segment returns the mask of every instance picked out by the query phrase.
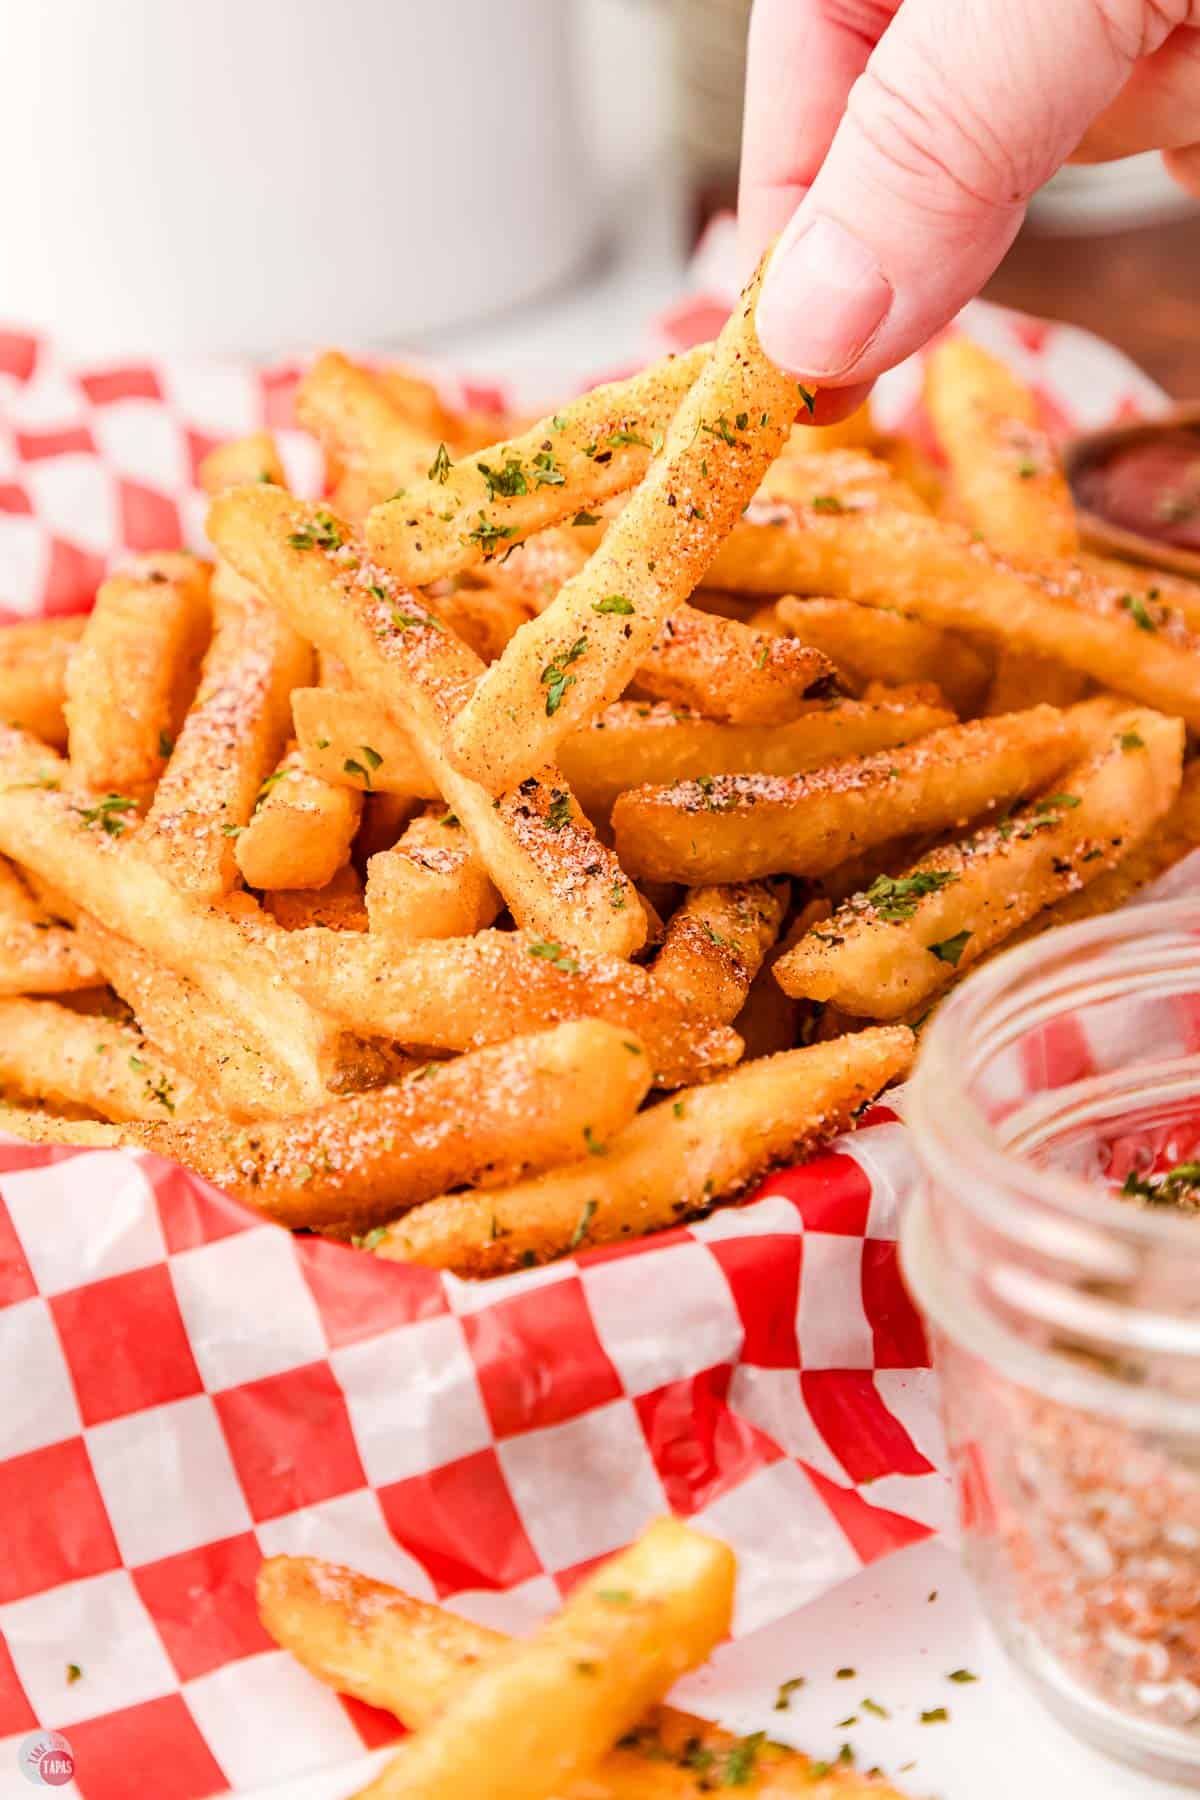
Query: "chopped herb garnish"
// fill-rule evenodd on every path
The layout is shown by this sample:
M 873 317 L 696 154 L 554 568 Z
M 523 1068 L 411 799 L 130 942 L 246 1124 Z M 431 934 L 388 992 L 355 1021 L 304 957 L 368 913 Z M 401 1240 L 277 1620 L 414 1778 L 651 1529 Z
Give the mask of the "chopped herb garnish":
M 627 902 L 625 887 L 623 881 L 617 880 L 612 883 L 609 893 L 609 904 L 613 910 L 624 910 Z
M 158 747 L 159 755 L 165 759 L 170 757 L 174 748 L 174 741 L 165 730 L 159 730 Z
M 801 402 L 811 418 L 815 413 L 815 394 L 809 390 L 802 384 L 798 384 L 798 390 Z
M 770 642 L 766 641 L 755 658 L 755 668 L 760 670 L 764 668 L 770 657 Z
M 820 494 L 813 497 L 811 503 L 812 510 L 819 513 L 838 514 L 845 512 L 846 508 L 838 496 L 830 494 Z
M 552 829 L 559 831 L 571 823 L 571 802 L 569 794 L 565 790 L 552 789 L 551 798 L 545 817 L 546 824 Z
M 959 1668 L 949 1673 L 946 1679 L 959 1684 L 976 1683 L 980 1678 L 966 1668 Z
M 73 1662 L 66 1664 L 66 1678 L 69 1685 L 74 1684 L 83 1678 L 83 1671 L 81 1666 Z
M 738 441 L 727 418 L 722 413 L 714 424 L 702 423 L 700 429 L 704 432 L 719 438 L 728 445 L 735 446 Z M 746 415 L 738 415 L 744 420 Z
M 149 1094 L 155 1099 L 169 1112 L 173 1114 L 175 1110 L 175 1105 L 173 1095 L 175 1091 L 165 1075 L 160 1075 L 157 1083 L 152 1083 L 148 1078 L 146 1084 Z
M 447 480 L 452 464 L 446 444 L 443 440 L 439 445 L 435 458 L 428 470 L 428 479 L 444 485 Z
M 592 526 L 599 523 L 598 516 L 582 509 L 574 515 L 571 521 L 572 526 Z
M 957 967 L 966 945 L 972 934 L 970 930 L 965 929 L 945 940 L 928 946 L 930 953 L 941 961 Z
M 329 748 L 331 740 L 325 737 L 318 737 L 315 741 L 316 748 L 323 750 Z
M 536 486 L 547 485 L 565 485 L 565 476 L 556 466 L 553 452 L 548 446 L 533 456 L 532 461 L 535 472 L 535 482 Z
M 940 1706 L 920 1712 L 919 1719 L 920 1724 L 948 1722 L 949 1718 L 948 1710 L 944 1706 Z
M 1145 747 L 1144 740 L 1135 730 L 1130 730 L 1121 734 L 1118 739 L 1119 748 L 1124 752 L 1130 752 Z
M 489 500 L 494 500 L 497 496 L 512 497 L 529 493 L 528 484 L 519 459 L 510 456 L 498 472 L 482 461 L 476 465 L 487 486 Z M 514 535 L 511 531 L 503 535 Z
M 481 510 L 478 516 L 480 522 L 468 535 L 468 541 L 478 544 L 482 549 L 486 557 L 493 555 L 498 543 L 515 536 L 515 528 L 498 526 L 488 521 Z
M 553 428 L 559 431 L 565 430 L 569 422 L 566 416 L 561 414 L 556 413 L 552 418 L 552 424 Z
M 1031 460 L 1025 459 L 1019 463 L 1017 471 L 1019 477 L 1023 479 L 1029 479 L 1035 476 L 1038 472 L 1037 464 Z
M 604 1156 L 608 1154 L 608 1146 L 596 1137 L 590 1125 L 585 1125 L 583 1129 L 583 1138 L 589 1154 L 595 1156 Z
M 806 1678 L 802 1676 L 797 1676 L 782 1683 L 778 1688 L 774 1703 L 773 1710 L 780 1711 L 789 1710 L 791 1695 L 805 1685 Z
M 120 837 L 127 828 L 128 820 L 122 815 L 137 810 L 137 803 L 133 798 L 114 793 L 107 793 L 91 807 L 77 807 L 73 808 L 89 830 L 98 824 L 107 836 Z
M 728 1787 L 748 1786 L 752 1778 L 759 1751 L 767 1739 L 765 1731 L 758 1731 L 740 1740 L 731 1746 L 726 1753 L 721 1776 L 721 1785 Z
M 672 1110 L 675 1117 L 680 1118 L 684 1117 L 684 1104 L 681 1100 L 677 1100 L 672 1103 Z
M 240 824 L 226 823 L 221 826 L 222 835 L 228 838 L 236 838 L 241 835 L 245 828 Z
M 387 1235 L 387 1226 L 378 1226 L 359 1236 L 351 1236 L 351 1242 L 354 1247 L 366 1250 L 373 1250 Z
M 615 614 L 625 616 L 634 614 L 635 608 L 625 596 L 617 594 L 611 594 L 592 604 L 591 610 L 598 614 Z
M 460 828 L 460 822 L 456 814 L 451 811 L 447 811 L 436 821 L 439 825 L 452 828 Z
M 1039 800 L 1034 807 L 1035 814 L 1044 814 L 1054 810 L 1076 808 L 1081 804 L 1080 797 L 1067 793 L 1058 793 Z
M 633 1594 L 631 1590 L 625 1589 L 602 1589 L 596 1591 L 596 1598 L 607 1604 L 618 1605 L 630 1605 L 633 1600 Z
M 439 629 L 437 622 L 430 617 L 406 612 L 398 607 L 393 607 L 390 616 L 391 622 L 395 629 L 402 632 L 412 627 L 425 626 L 435 630 Z
M 615 448 L 633 446 L 651 448 L 650 442 L 638 433 L 630 430 L 622 429 L 608 435 L 607 443 Z
M 343 764 L 343 772 L 358 777 L 369 792 L 372 788 L 371 769 L 354 758 L 346 758 Z
M 574 684 L 575 677 L 567 672 L 568 666 L 579 659 L 586 651 L 588 643 L 586 635 L 581 635 L 570 648 L 560 653 L 550 661 L 542 671 L 541 680 L 547 689 L 545 711 L 547 716 L 553 716 L 560 707 L 567 689 Z
M 1138 627 L 1147 632 L 1157 631 L 1157 624 L 1148 610 L 1144 601 L 1140 595 L 1128 593 L 1121 596 L 1119 603 L 1122 608 L 1129 612 Z
M 315 547 L 327 551 L 332 551 L 342 547 L 344 541 L 338 522 L 327 512 L 319 508 L 314 514 L 311 523 L 288 535 L 288 543 L 296 549 L 309 550 Z
M 1144 1178 L 1132 1172 L 1126 1177 L 1120 1191 L 1124 1197 L 1141 1198 L 1153 1204 L 1173 1204 L 1184 1198 L 1195 1198 L 1197 1189 L 1200 1189 L 1200 1161 L 1185 1161 L 1160 1174 Z
M 527 945 L 529 955 L 549 961 L 554 967 L 568 973 L 577 973 L 580 965 L 577 960 L 570 956 L 564 947 L 550 940 L 538 939 Z
M 851 1728 L 859 1723 L 859 1719 L 857 1714 L 851 1714 L 841 1720 L 835 1722 L 835 1729 L 846 1729 Z
M 946 871 L 925 871 L 917 870 L 911 876 L 896 878 L 885 875 L 878 875 L 866 891 L 865 898 L 880 919 L 891 922 L 901 922 L 914 916 L 919 899 L 960 879 L 956 874 Z
M 837 1670 L 835 1678 L 839 1680 L 844 1680 L 853 1679 L 857 1673 L 856 1669 L 852 1667 L 842 1667 Z
M 597 1209 L 598 1203 L 594 1198 L 586 1202 L 577 1221 L 568 1245 L 568 1250 L 573 1250 L 579 1247 L 585 1236 Z M 592 1144 L 589 1140 L 589 1151 L 593 1148 Z M 585 1130 L 585 1139 L 589 1134 Z
M 872 1699 L 864 1698 L 860 1703 L 862 1711 L 876 1717 L 887 1719 L 891 1716 L 887 1709 Z

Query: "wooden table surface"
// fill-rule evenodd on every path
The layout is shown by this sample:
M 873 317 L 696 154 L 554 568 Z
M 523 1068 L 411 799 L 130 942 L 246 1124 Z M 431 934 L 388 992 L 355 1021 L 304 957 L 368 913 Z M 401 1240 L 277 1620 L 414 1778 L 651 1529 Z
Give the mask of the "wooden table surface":
M 1034 313 L 1083 325 L 1119 346 L 1177 399 L 1200 399 L 1200 217 L 1200 213 L 1169 222 L 1100 236 L 1052 236 L 1023 231 L 985 292 L 989 299 Z

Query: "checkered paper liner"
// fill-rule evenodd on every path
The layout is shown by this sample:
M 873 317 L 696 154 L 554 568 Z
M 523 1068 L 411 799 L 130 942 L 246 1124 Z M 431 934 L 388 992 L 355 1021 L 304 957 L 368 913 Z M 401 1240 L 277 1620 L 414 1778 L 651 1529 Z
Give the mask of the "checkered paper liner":
M 395 1735 L 394 1720 L 318 1686 L 266 1637 L 253 1612 L 253 1577 L 263 1554 L 306 1551 L 344 1562 L 502 1628 L 521 1629 L 552 1608 L 580 1575 L 668 1508 L 728 1538 L 740 1557 L 737 1633 L 753 1632 L 880 1556 L 948 1524 L 949 1488 L 924 1331 L 898 1277 L 896 1222 L 916 1176 L 903 1124 L 881 1105 L 856 1133 L 804 1167 L 771 1176 L 752 1203 L 657 1237 L 479 1286 L 284 1232 L 182 1170 L 140 1153 L 0 1145 L 0 1793 L 24 1791 L 15 1763 L 23 1736 L 41 1726 L 67 1732 L 85 1800 L 118 1800 L 151 1772 L 159 1800 L 284 1784 L 314 1795 L 346 1791 L 354 1761 Z M 319 488 L 318 458 L 290 421 L 298 362 L 266 369 L 173 362 L 74 369 L 35 333 L 0 328 L 0 594 L 7 617 L 83 610 L 104 572 L 131 550 L 203 543 L 197 462 L 217 440 L 266 426 L 278 431 L 290 477 L 306 492 Z M 981 308 L 967 324 L 1032 378 L 1060 427 L 1153 410 L 1162 396 L 1112 350 L 1081 333 Z M 656 344 L 679 346 L 712 334 L 728 301 L 728 242 L 718 233 L 704 246 L 694 293 L 657 324 Z M 906 366 L 886 382 L 879 406 L 885 424 L 920 430 L 917 371 Z M 436 371 L 449 399 L 500 407 L 506 389 Z

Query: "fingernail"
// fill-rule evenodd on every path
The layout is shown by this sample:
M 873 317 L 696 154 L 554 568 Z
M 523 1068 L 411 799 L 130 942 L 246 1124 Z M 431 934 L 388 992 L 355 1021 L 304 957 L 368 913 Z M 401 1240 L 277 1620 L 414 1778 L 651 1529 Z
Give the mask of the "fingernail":
M 820 216 L 803 224 L 794 239 L 785 235 L 773 257 L 760 297 L 756 317 L 760 342 L 771 359 L 793 373 L 819 378 L 838 377 L 853 367 L 886 318 L 893 301 L 893 290 L 868 247 L 832 217 Z

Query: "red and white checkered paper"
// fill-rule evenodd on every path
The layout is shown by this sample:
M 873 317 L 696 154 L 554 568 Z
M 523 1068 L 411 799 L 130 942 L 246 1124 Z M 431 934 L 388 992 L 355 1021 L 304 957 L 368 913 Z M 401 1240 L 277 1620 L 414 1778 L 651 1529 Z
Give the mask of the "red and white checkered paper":
M 588 1567 L 669 1508 L 727 1537 L 740 1556 L 738 1633 L 775 1619 L 872 1560 L 946 1524 L 949 1488 L 924 1333 L 897 1273 L 896 1220 L 915 1175 L 903 1125 L 880 1106 L 857 1133 L 803 1168 L 772 1176 L 752 1203 L 658 1237 L 479 1286 L 386 1262 L 334 1243 L 292 1237 L 184 1171 L 143 1154 L 0 1146 L 0 1793 L 19 1788 L 17 1746 L 38 1725 L 68 1732 L 85 1800 L 116 1800 L 151 1784 L 158 1800 L 184 1800 L 342 1769 L 395 1734 L 391 1718 L 331 1694 L 273 1647 L 255 1618 L 252 1581 L 263 1554 L 312 1551 L 516 1630 L 548 1611 Z M 72 369 L 34 332 L 0 328 L 0 601 L 7 617 L 84 610 L 105 570 L 131 550 L 203 543 L 196 464 L 214 442 L 265 425 L 278 431 L 292 479 L 314 492 L 321 476 L 312 448 L 289 424 L 297 369 L 163 363 Z M 1113 351 L 1082 333 L 976 308 L 967 324 L 1032 377 L 1058 425 L 1154 409 L 1161 395 Z M 660 323 L 657 340 L 679 345 L 711 334 L 727 301 L 722 248 L 709 242 L 699 292 Z M 916 373 L 906 367 L 889 379 L 879 399 L 884 423 L 916 425 Z M 448 380 L 474 406 L 502 389 Z

